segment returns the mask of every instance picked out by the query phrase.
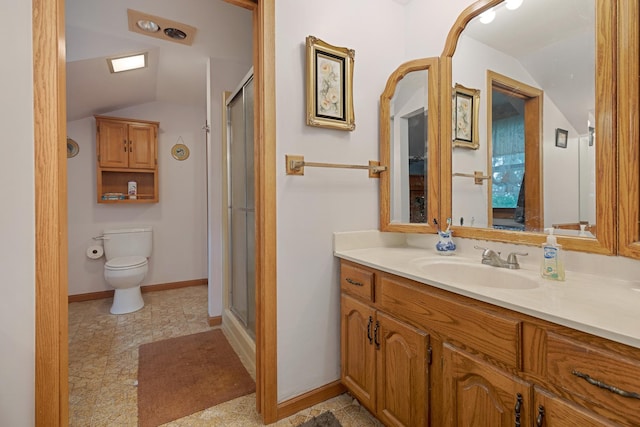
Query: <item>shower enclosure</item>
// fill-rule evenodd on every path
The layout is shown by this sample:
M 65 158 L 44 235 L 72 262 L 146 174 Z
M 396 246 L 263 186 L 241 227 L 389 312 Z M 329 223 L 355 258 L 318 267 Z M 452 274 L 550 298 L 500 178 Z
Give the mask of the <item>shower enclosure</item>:
M 243 80 L 239 89 L 228 98 L 226 103 L 227 123 L 228 188 L 229 272 L 229 309 L 243 325 L 248 335 L 255 341 L 255 215 L 254 192 L 254 86 L 252 70 Z

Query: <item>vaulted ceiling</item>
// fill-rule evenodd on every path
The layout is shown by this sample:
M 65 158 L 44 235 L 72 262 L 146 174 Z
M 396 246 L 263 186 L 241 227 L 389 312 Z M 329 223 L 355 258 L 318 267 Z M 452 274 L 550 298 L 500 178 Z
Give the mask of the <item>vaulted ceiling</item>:
M 252 58 L 252 15 L 250 11 L 219 0 L 191 0 L 169 1 L 143 0 L 66 0 L 67 114 L 69 121 L 148 102 L 161 101 L 205 107 L 206 97 L 206 64 L 208 57 L 251 66 Z M 136 33 L 128 30 L 127 9 L 132 9 L 189 25 L 197 29 L 193 44 L 189 46 Z M 139 52 L 148 52 L 149 64 L 147 68 L 115 74 L 110 73 L 106 58 Z

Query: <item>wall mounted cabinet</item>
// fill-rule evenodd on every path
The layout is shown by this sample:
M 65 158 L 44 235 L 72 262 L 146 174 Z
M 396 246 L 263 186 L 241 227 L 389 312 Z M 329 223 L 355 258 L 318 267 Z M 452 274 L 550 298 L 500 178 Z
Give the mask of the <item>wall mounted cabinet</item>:
M 99 116 L 95 116 L 96 122 L 97 183 L 97 203 L 158 203 L 158 170 L 157 159 L 159 122 Z M 135 181 L 137 185 L 137 193 L 135 199 L 127 197 L 128 185 L 129 181 Z M 122 194 L 124 199 L 112 195 Z

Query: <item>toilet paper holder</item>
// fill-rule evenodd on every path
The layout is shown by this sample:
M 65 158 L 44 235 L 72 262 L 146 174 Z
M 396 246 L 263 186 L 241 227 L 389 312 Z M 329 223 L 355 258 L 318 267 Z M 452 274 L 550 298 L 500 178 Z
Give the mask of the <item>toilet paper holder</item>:
M 94 246 L 89 246 L 86 250 L 86 256 L 91 259 L 97 259 L 101 258 L 104 254 L 104 250 L 102 246 L 100 245 L 92 245 Z

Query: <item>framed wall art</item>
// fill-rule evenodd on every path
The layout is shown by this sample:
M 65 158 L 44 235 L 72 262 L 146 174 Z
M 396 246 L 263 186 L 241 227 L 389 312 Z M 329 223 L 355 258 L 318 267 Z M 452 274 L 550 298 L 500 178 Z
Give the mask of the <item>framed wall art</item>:
M 71 158 L 76 156 L 79 152 L 79 146 L 77 142 L 71 138 L 67 136 L 67 158 Z
M 479 149 L 478 128 L 478 122 L 480 95 L 480 90 L 468 88 L 456 83 L 453 93 L 453 127 L 453 146 L 475 149 Z
M 321 127 L 352 131 L 355 129 L 355 124 L 353 104 L 353 70 L 355 53 L 353 49 L 333 46 L 313 36 L 308 36 L 306 40 L 307 72 L 306 91 L 307 97 L 306 120 L 307 125 Z
M 567 148 L 568 132 L 567 130 L 556 128 L 555 139 L 555 145 L 558 147 L 563 148 Z

